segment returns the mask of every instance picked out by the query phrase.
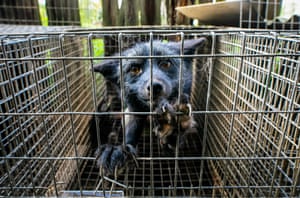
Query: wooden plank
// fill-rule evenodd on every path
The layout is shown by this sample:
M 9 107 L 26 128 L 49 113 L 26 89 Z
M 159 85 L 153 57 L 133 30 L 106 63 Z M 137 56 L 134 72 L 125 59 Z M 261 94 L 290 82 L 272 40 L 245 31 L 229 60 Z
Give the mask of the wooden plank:
M 240 10 L 241 2 L 239 1 L 234 1 L 230 2 L 226 2 L 208 3 L 196 5 L 187 6 L 179 7 L 176 8 L 177 11 L 190 18 L 194 18 L 199 20 L 200 22 L 204 24 L 215 25 L 235 26 L 239 26 L 240 24 Z M 249 14 L 250 6 L 249 2 L 243 2 L 242 13 L 244 13 L 244 16 L 248 18 Z M 257 14 L 257 13 L 251 15 L 256 18 Z M 253 8 L 252 11 L 254 11 Z

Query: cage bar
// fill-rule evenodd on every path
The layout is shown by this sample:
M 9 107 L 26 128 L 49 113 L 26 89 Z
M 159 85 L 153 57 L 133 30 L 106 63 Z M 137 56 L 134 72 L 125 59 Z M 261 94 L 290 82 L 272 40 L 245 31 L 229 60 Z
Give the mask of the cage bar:
M 0 88 L 1 92 L 0 105 L 1 109 L 0 120 L 1 149 L 0 166 L 0 196 L 69 196 L 103 196 L 103 192 L 116 196 L 261 196 L 288 197 L 297 196 L 300 191 L 299 177 L 300 147 L 299 134 L 300 84 L 299 79 L 300 55 L 300 40 L 297 32 L 291 31 L 273 34 L 267 31 L 233 30 L 180 29 L 176 30 L 158 29 L 81 30 L 16 34 L 1 34 L 0 63 Z M 94 150 L 89 131 L 91 117 L 99 117 L 98 123 L 103 127 L 93 131 L 96 136 L 96 146 L 103 141 L 100 136 L 105 127 L 111 125 L 112 116 L 124 116 L 133 112 L 125 112 L 118 99 L 113 98 L 116 94 L 100 75 L 95 75 L 91 70 L 94 64 L 108 58 L 105 49 L 109 48 L 110 55 L 117 59 L 125 59 L 120 51 L 140 42 L 151 42 L 156 40 L 185 42 L 181 39 L 199 38 L 205 36 L 209 42 L 194 55 L 193 74 L 193 83 L 191 101 L 198 132 L 187 136 L 183 149 L 173 156 L 165 156 L 156 138 L 151 129 L 145 131 L 140 139 L 138 161 L 141 166 L 127 171 L 115 178 L 101 178 L 95 161 Z M 106 108 L 107 103 L 115 105 L 115 109 Z M 152 116 L 154 112 L 139 112 Z M 177 58 L 186 57 L 181 53 Z M 158 58 L 156 56 L 138 58 Z

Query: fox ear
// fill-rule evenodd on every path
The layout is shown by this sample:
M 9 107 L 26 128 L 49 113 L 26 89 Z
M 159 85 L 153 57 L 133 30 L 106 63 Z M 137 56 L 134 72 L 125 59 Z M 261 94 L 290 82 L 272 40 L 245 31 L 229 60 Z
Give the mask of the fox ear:
M 202 38 L 188 40 L 184 40 L 184 54 L 194 54 L 196 49 L 199 48 L 203 48 L 207 42 L 207 39 L 204 37 L 200 37 Z M 178 42 L 179 44 L 181 43 L 179 42 Z
M 94 65 L 93 70 L 94 72 L 98 72 L 102 74 L 106 80 L 112 81 L 113 83 L 117 83 L 119 79 L 119 60 L 117 59 L 107 59 L 96 65 Z

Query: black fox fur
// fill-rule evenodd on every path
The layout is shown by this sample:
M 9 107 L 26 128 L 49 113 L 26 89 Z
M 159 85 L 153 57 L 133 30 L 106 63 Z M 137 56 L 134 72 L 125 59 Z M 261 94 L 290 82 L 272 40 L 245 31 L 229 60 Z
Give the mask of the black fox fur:
M 158 137 L 163 148 L 170 149 L 174 148 L 176 141 L 176 137 L 183 134 L 194 126 L 194 122 L 191 113 L 191 107 L 189 103 L 192 84 L 192 58 L 185 57 L 181 60 L 177 57 L 167 57 L 174 55 L 180 55 L 181 47 L 181 42 L 167 42 L 154 41 L 152 45 L 154 49 L 150 49 L 150 43 L 139 43 L 132 47 L 122 52 L 122 56 L 121 65 L 123 73 L 123 81 L 125 104 L 128 112 L 150 112 L 150 102 L 152 105 L 152 109 L 157 113 L 154 117 L 154 131 Z M 126 115 L 125 134 L 126 145 L 122 145 L 115 142 L 115 137 L 104 138 L 106 141 L 99 147 L 96 153 L 97 157 L 97 162 L 102 171 L 101 174 L 108 175 L 113 174 L 115 169 L 121 169 L 130 163 L 135 162 L 136 151 L 140 136 L 144 129 L 144 127 L 148 127 L 149 115 Z M 94 67 L 94 72 L 100 72 L 108 82 L 115 86 L 117 90 L 121 90 L 120 75 L 120 59 L 106 59 Z M 196 48 L 202 47 L 206 40 L 204 37 L 197 39 L 184 41 L 183 49 L 184 55 L 191 55 L 195 53 Z M 137 56 L 150 56 L 150 54 L 162 57 L 150 59 L 151 58 L 131 58 Z M 182 61 L 182 79 L 180 80 L 179 72 Z M 177 93 L 181 82 L 182 92 Z M 152 81 L 151 78 L 151 70 L 152 72 Z

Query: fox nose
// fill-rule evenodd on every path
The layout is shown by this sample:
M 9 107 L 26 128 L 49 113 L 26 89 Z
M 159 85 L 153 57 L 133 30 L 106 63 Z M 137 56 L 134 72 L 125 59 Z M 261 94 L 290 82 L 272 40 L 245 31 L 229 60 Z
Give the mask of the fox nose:
M 153 96 L 155 97 L 161 95 L 163 91 L 163 86 L 162 84 L 157 82 L 153 82 L 152 85 Z M 151 86 L 149 85 L 147 88 L 149 95 L 150 95 L 151 90 Z

